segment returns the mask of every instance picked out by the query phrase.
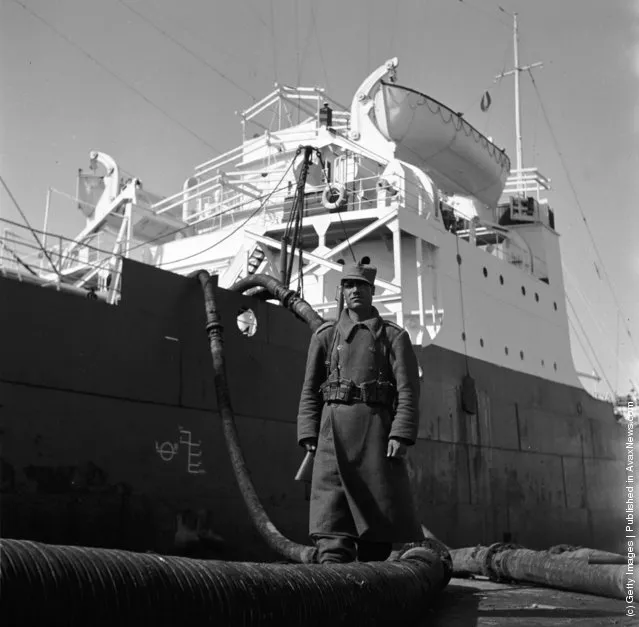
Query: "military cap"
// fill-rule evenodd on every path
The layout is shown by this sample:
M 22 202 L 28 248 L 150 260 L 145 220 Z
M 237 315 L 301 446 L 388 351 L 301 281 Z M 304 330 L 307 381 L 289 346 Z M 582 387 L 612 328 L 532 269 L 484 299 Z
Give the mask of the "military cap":
M 344 266 L 341 282 L 348 280 L 352 280 L 363 281 L 373 286 L 377 272 L 377 268 L 371 265 L 357 263 Z

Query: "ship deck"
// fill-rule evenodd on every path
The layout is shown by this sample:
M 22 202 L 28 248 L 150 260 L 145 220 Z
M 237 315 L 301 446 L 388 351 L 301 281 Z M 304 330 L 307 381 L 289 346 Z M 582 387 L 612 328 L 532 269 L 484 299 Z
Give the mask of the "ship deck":
M 636 614 L 632 617 L 627 617 L 625 601 L 532 586 L 495 583 L 484 578 L 468 579 L 454 578 L 426 614 L 423 621 L 417 627 L 515 627 L 519 626 L 540 627 L 563 625 L 588 627 L 636 625 Z

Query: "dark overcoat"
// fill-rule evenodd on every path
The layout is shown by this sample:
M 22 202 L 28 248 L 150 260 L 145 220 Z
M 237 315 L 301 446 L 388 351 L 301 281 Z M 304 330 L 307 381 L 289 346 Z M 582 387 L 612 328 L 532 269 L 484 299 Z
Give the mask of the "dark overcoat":
M 373 542 L 404 542 L 422 539 L 422 534 L 414 510 L 405 460 L 386 457 L 389 437 L 395 436 L 413 444 L 417 437 L 419 417 L 419 384 L 418 365 L 408 333 L 396 324 L 382 319 L 375 309 L 373 318 L 355 324 L 345 309 L 336 323 L 327 323 L 318 329 L 311 338 L 298 416 L 298 443 L 307 438 L 319 438 L 312 478 L 309 531 L 311 536 L 338 535 L 354 537 Z M 320 394 L 320 387 L 327 377 L 326 357 L 329 356 L 331 372 L 338 367 L 340 377 L 358 384 L 377 379 L 380 361 L 386 370 L 386 376 L 397 386 L 397 401 L 395 409 L 356 402 L 352 404 L 324 403 Z M 377 351 L 382 351 L 383 359 L 379 358 Z

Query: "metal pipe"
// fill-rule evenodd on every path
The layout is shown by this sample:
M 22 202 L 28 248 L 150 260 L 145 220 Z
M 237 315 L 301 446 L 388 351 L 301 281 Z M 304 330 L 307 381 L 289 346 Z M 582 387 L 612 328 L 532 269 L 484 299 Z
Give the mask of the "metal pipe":
M 0 570 L 2 574 L 2 600 L 0 618 L 2 625 L 105 627 L 138 627 L 145 624 L 166 626 L 205 625 L 279 627 L 284 625 L 306 627 L 411 624 L 423 618 L 425 609 L 450 579 L 450 568 L 434 551 L 424 548 L 408 550 L 398 561 L 367 564 L 361 563 L 328 566 L 312 565 L 264 564 L 195 560 L 178 557 L 71 546 L 50 546 L 28 541 L 2 539 L 0 543 Z
M 626 598 L 624 567 L 617 565 L 589 564 L 586 560 L 562 555 L 552 555 L 545 551 L 534 551 L 508 544 L 496 543 L 489 547 L 479 546 L 472 548 L 454 549 L 450 551 L 453 562 L 453 571 L 455 576 L 474 574 L 486 576 L 495 581 L 509 581 L 535 583 L 549 587 L 615 598 Z

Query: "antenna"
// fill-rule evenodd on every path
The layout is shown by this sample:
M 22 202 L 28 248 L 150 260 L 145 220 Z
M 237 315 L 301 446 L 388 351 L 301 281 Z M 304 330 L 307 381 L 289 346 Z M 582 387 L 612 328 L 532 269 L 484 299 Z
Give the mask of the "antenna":
M 515 118 L 516 140 L 516 150 L 517 174 L 518 188 L 522 189 L 523 152 L 522 143 L 521 120 L 520 89 L 520 72 L 529 71 L 534 68 L 543 67 L 543 63 L 538 62 L 525 66 L 519 67 L 518 34 L 518 28 L 517 13 L 511 14 L 500 7 L 500 10 L 513 17 L 513 34 L 514 56 L 514 65 L 513 69 L 502 73 L 495 77 L 495 82 L 506 76 L 514 75 L 515 81 Z

